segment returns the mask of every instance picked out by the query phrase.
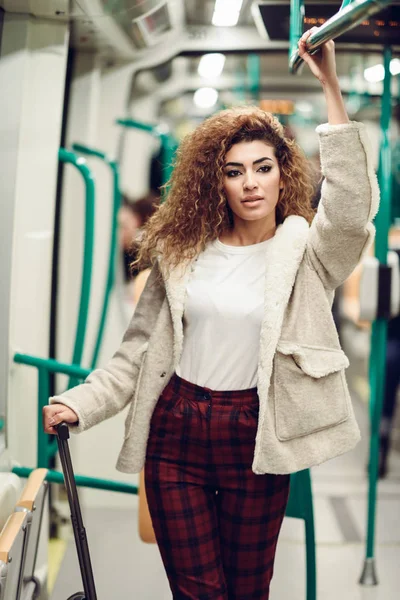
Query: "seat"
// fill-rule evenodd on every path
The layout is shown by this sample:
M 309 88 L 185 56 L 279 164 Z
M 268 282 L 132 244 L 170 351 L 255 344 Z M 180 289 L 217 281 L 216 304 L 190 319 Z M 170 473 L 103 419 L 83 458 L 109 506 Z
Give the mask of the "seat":
M 285 516 L 304 520 L 305 528 L 306 556 L 306 600 L 316 600 L 316 566 L 315 537 L 313 503 L 310 470 L 306 469 L 291 475 L 290 482 L 290 491 L 288 503 Z
M 16 513 L 26 514 L 27 518 L 27 538 L 23 568 L 21 575 L 21 585 L 20 594 L 18 600 L 32 600 L 40 596 L 40 582 L 35 576 L 35 569 L 44 505 L 48 488 L 48 484 L 45 480 L 47 473 L 47 469 L 40 468 L 33 471 L 30 475 L 15 508 Z
M 0 600 L 19 600 L 22 581 L 21 575 L 23 570 L 27 539 L 27 532 L 28 514 L 21 512 L 14 512 L 8 519 L 0 534 Z

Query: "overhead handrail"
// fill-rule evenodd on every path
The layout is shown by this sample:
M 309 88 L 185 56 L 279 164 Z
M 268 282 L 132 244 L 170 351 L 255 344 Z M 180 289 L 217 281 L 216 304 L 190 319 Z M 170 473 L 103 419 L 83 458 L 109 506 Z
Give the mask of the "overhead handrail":
M 75 143 L 71 146 L 75 152 L 98 158 L 106 163 L 111 170 L 113 179 L 113 201 L 110 242 L 109 255 L 106 283 L 104 291 L 103 303 L 101 312 L 96 341 L 91 360 L 91 368 L 94 369 L 97 363 L 98 357 L 103 339 L 105 326 L 109 305 L 110 296 L 115 280 L 115 269 L 117 242 L 117 222 L 118 212 L 121 205 L 121 194 L 119 180 L 119 167 L 118 162 L 109 158 L 106 153 L 79 143 Z
M 170 179 L 173 169 L 173 162 L 178 144 L 176 140 L 164 127 L 143 122 L 130 118 L 121 118 L 116 120 L 116 123 L 126 128 L 131 128 L 147 132 L 160 140 L 162 160 L 162 178 L 163 184 L 166 184 Z
M 82 176 L 85 184 L 85 222 L 84 245 L 84 251 L 81 284 L 81 292 L 78 317 L 72 363 L 78 365 L 81 363 L 87 323 L 90 295 L 93 257 L 94 235 L 95 201 L 95 184 L 93 176 L 86 163 L 85 159 L 64 148 L 59 148 L 59 160 L 64 163 L 68 163 L 74 166 Z M 76 381 L 70 378 L 69 387 L 76 385 Z
M 380 11 L 387 6 L 391 4 L 392 0 L 354 0 L 345 5 L 343 4 L 340 10 L 323 24 L 308 38 L 306 46 L 309 53 L 314 53 L 323 44 L 329 40 L 334 39 L 360 24 L 364 20 Z M 299 54 L 298 48 L 291 55 L 289 61 L 289 69 L 292 74 L 296 73 L 303 62 Z
M 379 433 L 384 393 L 386 365 L 387 323 L 387 318 L 378 318 L 372 323 L 371 350 L 369 365 L 370 397 L 370 420 L 371 432 L 370 441 L 368 506 L 366 552 L 363 569 L 359 582 L 366 585 L 374 585 L 378 584 L 374 554 L 376 503 L 379 455 Z M 375 255 L 379 262 L 380 271 L 387 269 L 388 235 L 391 219 L 392 166 L 391 161 L 390 130 L 391 108 L 391 80 L 390 63 L 392 54 L 390 48 L 386 47 L 384 51 L 384 65 L 385 73 L 381 112 L 381 141 L 378 174 L 379 185 L 381 192 L 381 199 L 379 211 L 375 219 L 376 230 Z

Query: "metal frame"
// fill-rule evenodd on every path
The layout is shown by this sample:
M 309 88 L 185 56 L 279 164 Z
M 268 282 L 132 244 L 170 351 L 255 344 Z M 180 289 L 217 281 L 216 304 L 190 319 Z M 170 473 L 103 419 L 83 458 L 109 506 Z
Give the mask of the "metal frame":
M 359 583 L 366 585 L 378 585 L 374 553 L 377 486 L 378 474 L 379 452 L 379 434 L 384 392 L 386 365 L 387 319 L 378 319 L 373 322 L 371 340 L 371 351 L 369 364 L 370 398 L 370 420 L 371 428 L 369 462 L 369 477 L 367 535 L 364 565 Z M 375 255 L 381 265 L 387 265 L 388 243 L 388 234 L 391 222 L 392 167 L 391 160 L 390 132 L 391 108 L 391 81 L 390 62 L 392 54 L 390 48 L 386 47 L 384 51 L 384 61 L 385 73 L 381 115 L 381 140 L 378 175 L 378 179 L 381 192 L 381 199 L 380 208 L 375 220 L 376 230 Z
M 118 225 L 117 220 L 118 212 L 121 205 L 121 194 L 119 180 L 120 178 L 118 162 L 109 158 L 106 153 L 79 143 L 74 143 L 72 146 L 73 150 L 77 153 L 98 158 L 107 164 L 111 170 L 113 179 L 113 203 L 111 224 L 110 241 L 109 257 L 106 282 L 102 308 L 96 341 L 91 362 L 91 368 L 94 369 L 97 363 L 98 357 L 103 339 L 104 331 L 109 305 L 110 295 L 115 279 L 117 239 L 117 229 Z
M 74 153 L 63 148 L 59 148 L 59 160 L 64 163 L 68 163 L 74 166 L 79 172 L 83 178 L 85 186 L 85 224 L 83 264 L 81 282 L 81 293 L 72 363 L 78 366 L 81 362 L 86 331 L 91 285 L 93 255 L 94 237 L 95 201 L 95 184 L 93 176 L 85 160 Z M 72 387 L 77 384 L 75 379 L 71 378 L 68 387 Z
M 307 48 L 308 52 L 313 53 L 328 40 L 334 39 L 349 30 L 354 28 L 364 20 L 391 4 L 393 0 L 344 0 L 341 9 L 327 21 L 319 27 L 317 31 L 310 36 L 307 41 Z M 289 66 L 291 73 L 295 74 L 303 62 L 297 50 L 290 56 Z M 297 19 L 292 28 L 296 27 L 296 33 L 298 33 Z M 293 43 L 295 36 L 293 33 Z

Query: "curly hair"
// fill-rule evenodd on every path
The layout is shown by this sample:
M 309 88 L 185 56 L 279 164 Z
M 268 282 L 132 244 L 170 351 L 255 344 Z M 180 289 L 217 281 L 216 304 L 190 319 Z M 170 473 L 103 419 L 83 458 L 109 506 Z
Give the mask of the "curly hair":
M 226 154 L 233 145 L 242 141 L 262 140 L 274 148 L 284 186 L 280 193 L 276 210 L 276 224 L 281 224 L 288 215 L 300 215 L 310 223 L 315 213 L 311 206 L 313 191 L 312 177 L 308 161 L 296 142 L 285 137 L 283 127 L 275 116 L 256 107 L 241 107 L 224 110 L 208 118 L 183 140 L 177 152 L 173 172 L 169 182 L 164 187 L 168 192 L 166 201 L 157 210 L 145 226 L 137 260 L 137 264 L 153 264 L 158 254 L 162 254 L 162 262 L 166 272 L 185 261 L 196 257 L 205 247 L 207 243 L 219 237 L 222 233 L 233 226 L 233 216 L 224 192 L 224 163 Z

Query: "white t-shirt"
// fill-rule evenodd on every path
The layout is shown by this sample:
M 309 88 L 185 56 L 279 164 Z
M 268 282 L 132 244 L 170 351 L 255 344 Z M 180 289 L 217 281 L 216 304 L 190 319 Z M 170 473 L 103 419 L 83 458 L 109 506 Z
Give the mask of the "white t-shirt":
M 257 387 L 257 374 L 260 333 L 263 314 L 265 268 L 267 263 L 267 248 L 272 239 L 249 246 L 232 246 L 226 245 L 217 240 L 209 244 L 197 259 L 188 284 L 183 321 L 184 334 L 183 351 L 177 374 L 184 379 L 192 383 L 215 390 L 241 390 Z

